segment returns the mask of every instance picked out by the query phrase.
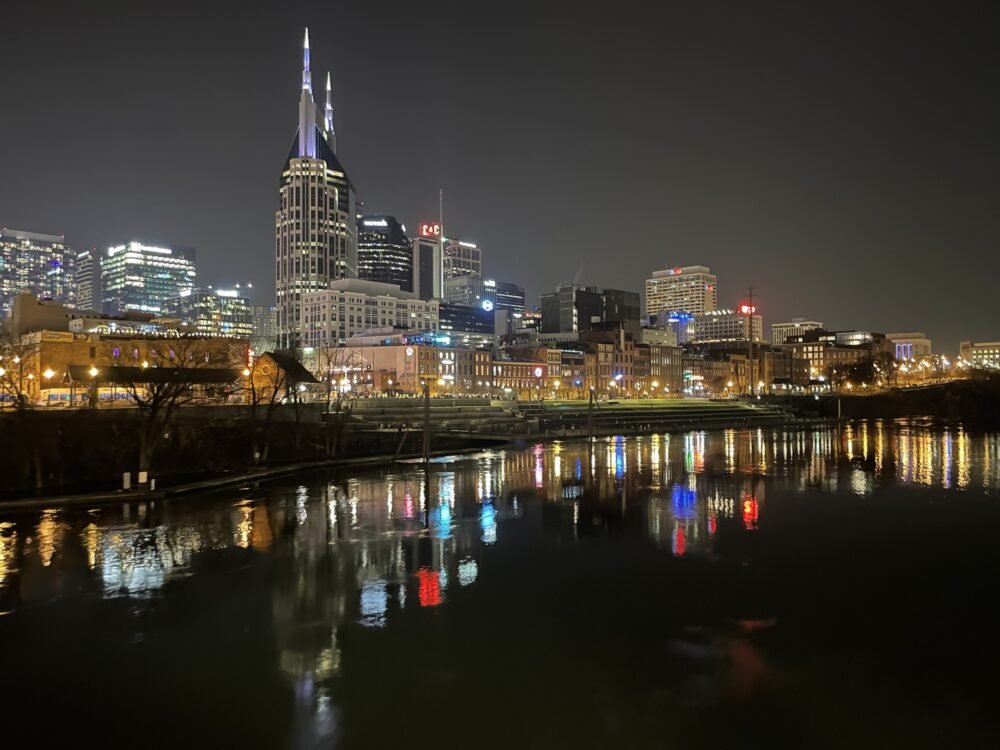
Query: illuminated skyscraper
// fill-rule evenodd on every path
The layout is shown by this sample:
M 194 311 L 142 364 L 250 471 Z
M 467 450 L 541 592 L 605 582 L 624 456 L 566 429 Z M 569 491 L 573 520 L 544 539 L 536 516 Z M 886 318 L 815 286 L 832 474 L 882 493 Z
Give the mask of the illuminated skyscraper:
M 473 243 L 463 241 L 449 237 L 444 240 L 443 260 L 444 278 L 447 279 L 465 275 L 482 277 L 482 251 Z
M 252 308 L 249 298 L 243 294 L 238 286 L 232 289 L 198 288 L 182 291 L 179 295 L 167 301 L 167 310 L 169 315 L 179 317 L 186 324 L 202 335 L 223 336 L 250 339 L 254 332 L 254 322 Z
M 14 299 L 19 293 L 27 292 L 44 299 L 51 299 L 73 306 L 76 301 L 76 287 L 74 271 L 76 254 L 65 242 L 65 237 L 0 228 L 0 318 L 10 315 Z
M 405 236 L 405 229 L 394 217 L 382 215 L 374 216 L 361 216 L 358 222 L 358 277 L 362 279 L 397 285 L 402 291 L 413 292 L 413 253 L 410 240 Z
M 135 240 L 109 249 L 101 261 L 102 311 L 107 314 L 117 314 L 134 311 L 162 314 L 167 313 L 167 300 L 193 288 L 196 274 L 194 248 L 182 246 L 151 246 Z
M 707 266 L 688 266 L 654 271 L 651 278 L 646 280 L 646 315 L 656 315 L 664 311 L 685 311 L 694 315 L 700 315 L 715 310 L 717 306 L 717 279 Z
M 100 302 L 99 284 L 100 280 L 100 270 L 98 266 L 98 258 L 95 250 L 87 250 L 77 253 L 75 261 L 75 280 L 77 292 L 77 306 L 83 310 L 96 310 Z
M 331 79 L 327 76 L 325 108 L 321 125 L 317 119 L 317 108 L 313 98 L 308 33 L 307 29 L 303 49 L 303 68 L 298 130 L 281 174 L 279 193 L 279 207 L 276 213 L 276 300 L 279 347 L 298 348 L 301 340 L 301 303 L 303 294 L 328 288 L 330 281 L 357 276 L 356 198 L 352 184 L 337 157 L 333 119 Z

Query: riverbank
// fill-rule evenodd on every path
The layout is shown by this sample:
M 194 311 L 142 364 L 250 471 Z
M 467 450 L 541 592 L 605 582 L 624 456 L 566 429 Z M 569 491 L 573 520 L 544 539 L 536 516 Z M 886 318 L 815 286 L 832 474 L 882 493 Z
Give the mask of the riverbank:
M 153 490 L 141 489 L 101 491 L 58 495 L 29 496 L 0 500 L 0 510 L 26 511 L 59 506 L 91 506 L 166 499 L 258 482 L 284 476 L 340 467 L 357 467 L 376 466 L 420 459 L 421 453 L 398 453 L 347 457 L 300 462 L 230 472 L 212 478 L 186 482 Z M 682 433 L 694 430 L 723 430 L 762 426 L 742 423 L 703 425 L 674 424 L 666 426 L 644 423 L 616 430 L 595 429 L 591 435 L 577 430 L 553 431 L 510 435 L 504 442 L 462 447 L 441 447 L 431 450 L 431 458 L 479 453 L 485 450 L 516 448 L 528 443 L 548 444 L 560 441 L 584 441 L 589 438 L 604 439 L 620 435 L 629 436 Z M 804 428 L 833 424 L 837 421 L 825 418 L 787 419 L 766 425 L 769 427 Z

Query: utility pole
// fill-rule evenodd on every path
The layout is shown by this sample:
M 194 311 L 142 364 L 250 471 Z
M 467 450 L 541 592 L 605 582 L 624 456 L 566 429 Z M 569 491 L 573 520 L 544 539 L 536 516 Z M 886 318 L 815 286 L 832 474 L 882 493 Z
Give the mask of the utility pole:
M 423 413 L 424 417 L 423 422 L 423 460 L 426 472 L 430 454 L 430 397 L 429 382 L 424 379 L 423 386 L 424 408 Z
M 753 316 L 754 312 L 753 299 L 753 286 L 750 286 L 748 292 L 747 330 L 748 348 L 748 383 L 750 396 L 754 394 L 754 382 L 753 337 Z

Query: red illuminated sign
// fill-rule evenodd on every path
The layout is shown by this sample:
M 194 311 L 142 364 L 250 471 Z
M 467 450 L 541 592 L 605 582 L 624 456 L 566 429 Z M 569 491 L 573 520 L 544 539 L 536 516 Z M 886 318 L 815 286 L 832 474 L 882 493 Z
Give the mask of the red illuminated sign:
M 438 223 L 422 223 L 420 226 L 420 236 L 425 237 L 434 237 L 436 238 L 441 236 L 441 225 Z
M 751 306 L 746 304 L 742 304 L 740 308 L 740 313 L 748 315 L 756 312 L 755 306 Z

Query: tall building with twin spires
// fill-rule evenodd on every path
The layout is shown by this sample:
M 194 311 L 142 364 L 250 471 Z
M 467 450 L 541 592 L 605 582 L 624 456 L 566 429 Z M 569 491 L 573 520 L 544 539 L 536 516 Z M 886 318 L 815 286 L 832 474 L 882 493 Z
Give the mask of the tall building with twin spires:
M 332 89 L 329 73 L 326 84 L 326 100 L 322 121 L 318 120 L 316 103 L 313 98 L 308 31 L 306 29 L 303 53 L 302 89 L 300 97 L 298 130 L 282 171 L 279 190 L 279 205 L 275 219 L 277 344 L 280 348 L 295 349 L 301 345 L 302 294 L 328 288 L 330 281 L 357 276 L 357 209 L 354 189 L 346 172 L 336 155 L 336 141 L 333 122 Z

